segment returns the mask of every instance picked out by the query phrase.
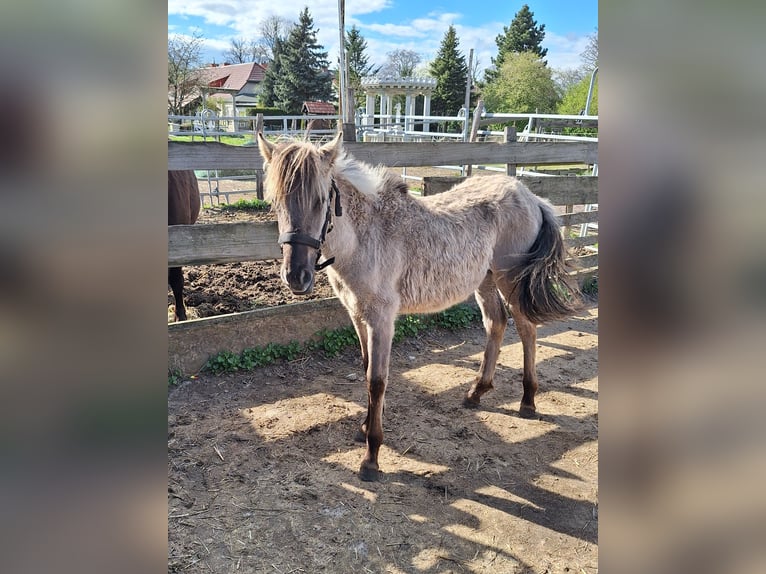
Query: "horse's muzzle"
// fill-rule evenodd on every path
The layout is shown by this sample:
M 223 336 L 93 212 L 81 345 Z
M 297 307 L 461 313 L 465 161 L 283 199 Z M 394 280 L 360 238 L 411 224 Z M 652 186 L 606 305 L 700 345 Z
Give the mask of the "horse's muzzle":
M 281 277 L 283 281 L 289 288 L 294 295 L 308 295 L 313 291 L 315 275 L 314 270 L 314 264 L 308 256 L 307 249 L 302 246 L 293 247 L 284 245 L 284 256 L 281 272 Z
M 314 283 L 314 272 L 304 269 L 297 273 L 293 273 L 283 276 L 283 280 L 294 295 L 308 295 L 313 291 Z

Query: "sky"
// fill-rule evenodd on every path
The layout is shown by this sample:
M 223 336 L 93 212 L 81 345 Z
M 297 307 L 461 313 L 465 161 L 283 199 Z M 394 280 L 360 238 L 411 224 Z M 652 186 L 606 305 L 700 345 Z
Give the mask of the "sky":
M 473 48 L 481 70 L 491 65 L 491 58 L 498 54 L 495 39 L 512 20 L 524 3 L 504 0 L 364 0 L 345 0 L 345 22 L 347 31 L 355 24 L 367 42 L 367 53 L 371 63 L 384 64 L 387 53 L 397 49 L 413 50 L 422 56 L 421 66 L 434 58 L 449 26 L 455 26 L 460 48 L 468 62 L 469 52 Z M 256 39 L 260 21 L 271 15 L 277 15 L 297 23 L 299 14 L 307 5 L 314 22 L 318 42 L 324 46 L 332 65 L 336 65 L 339 45 L 338 0 L 168 0 L 168 34 L 188 35 L 197 32 L 205 39 L 203 61 L 222 63 L 225 59 L 223 55 L 234 38 Z M 548 48 L 547 59 L 549 67 L 556 69 L 578 68 L 581 64 L 580 55 L 587 45 L 589 35 L 595 33 L 598 25 L 598 0 L 528 0 L 528 4 L 538 25 L 545 24 L 544 48 Z

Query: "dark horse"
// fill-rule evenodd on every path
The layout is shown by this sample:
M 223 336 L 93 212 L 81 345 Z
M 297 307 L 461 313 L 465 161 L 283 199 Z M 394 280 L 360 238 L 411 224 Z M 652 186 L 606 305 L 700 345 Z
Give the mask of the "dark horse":
M 466 407 L 479 407 L 480 397 L 492 388 L 493 375 L 510 311 L 522 342 L 524 357 L 520 416 L 533 417 L 536 411 L 534 399 L 538 386 L 535 364 L 536 324 L 570 315 L 578 308 L 577 289 L 568 284 L 567 252 L 551 204 L 533 195 L 518 179 L 502 175 L 469 178 L 446 193 L 418 199 L 412 197 L 401 179 L 382 168 L 372 168 L 344 154 L 340 137 L 320 147 L 304 142 L 273 144 L 258 134 L 259 150 L 268 164 L 266 183 L 278 218 L 279 240 L 283 250 L 282 279 L 296 295 L 307 294 L 313 289 L 315 270 L 326 267 L 331 285 L 349 313 L 359 339 L 368 387 L 368 414 L 360 430 L 368 445 L 359 474 L 364 481 L 378 478 L 378 452 L 383 440 L 382 418 L 395 318 L 400 313 L 425 313 L 438 311 L 465 300 L 473 291 L 480 307 L 488 339 L 479 373 L 463 400 Z
M 200 211 L 200 199 L 198 183 L 193 170 L 175 171 L 168 170 L 168 225 L 191 224 L 195 223 Z M 183 300 L 183 291 L 184 279 L 182 267 L 168 267 L 168 282 L 173 292 L 175 303 L 175 321 L 182 321 L 187 319 L 186 309 Z

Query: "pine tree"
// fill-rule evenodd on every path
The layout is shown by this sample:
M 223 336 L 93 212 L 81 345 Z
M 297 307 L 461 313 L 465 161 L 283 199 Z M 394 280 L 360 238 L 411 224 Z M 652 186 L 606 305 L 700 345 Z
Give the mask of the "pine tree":
M 369 57 L 366 53 L 367 43 L 356 26 L 352 26 L 345 39 L 345 47 L 347 54 L 346 60 L 348 65 L 349 75 L 349 86 L 353 88 L 357 105 L 363 105 L 365 99 L 361 89 L 361 78 L 374 75 L 380 70 L 380 66 L 376 66 L 369 63 Z
M 438 81 L 432 97 L 431 108 L 431 114 L 445 116 L 456 115 L 464 103 L 468 68 L 464 55 L 458 49 L 459 43 L 454 26 L 450 26 L 441 43 L 440 48 L 435 58 L 431 63 L 429 69 L 432 76 Z
M 485 73 L 485 81 L 490 82 L 497 77 L 497 73 L 502 67 L 507 55 L 511 53 L 534 52 L 541 60 L 547 53 L 547 48 L 542 48 L 542 44 L 545 34 L 545 24 L 540 25 L 533 19 L 534 13 L 530 11 L 529 6 L 525 4 L 515 15 L 510 26 L 503 26 L 503 33 L 496 36 L 496 43 L 498 47 L 498 57 L 490 59 L 495 69 L 488 69 Z M 544 66 L 548 63 L 543 61 Z
M 263 106 L 270 107 L 275 106 L 275 87 L 281 75 L 281 56 L 283 45 L 281 38 L 276 38 L 273 44 L 273 59 L 268 66 L 261 85 L 260 101 Z
M 318 100 L 329 101 L 332 95 L 332 76 L 328 68 L 327 52 L 317 43 L 313 20 L 310 15 L 307 6 L 299 16 L 299 23 L 293 27 L 284 45 L 279 58 L 280 67 L 279 75 L 275 76 L 274 93 L 276 106 L 290 114 L 300 114 L 303 101 Z

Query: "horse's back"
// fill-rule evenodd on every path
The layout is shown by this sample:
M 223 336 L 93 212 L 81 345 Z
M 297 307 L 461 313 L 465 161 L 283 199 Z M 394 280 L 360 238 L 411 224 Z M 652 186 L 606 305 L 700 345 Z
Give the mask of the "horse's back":
M 472 209 L 479 205 L 485 205 L 496 204 L 500 207 L 505 207 L 508 203 L 526 206 L 536 204 L 534 197 L 525 185 L 517 178 L 501 174 L 494 174 L 490 175 L 469 177 L 445 192 L 421 198 L 425 204 L 433 208 L 454 210 L 463 208 Z
M 189 224 L 196 222 L 200 211 L 200 200 L 198 182 L 193 170 L 172 171 L 168 170 L 168 225 Z

